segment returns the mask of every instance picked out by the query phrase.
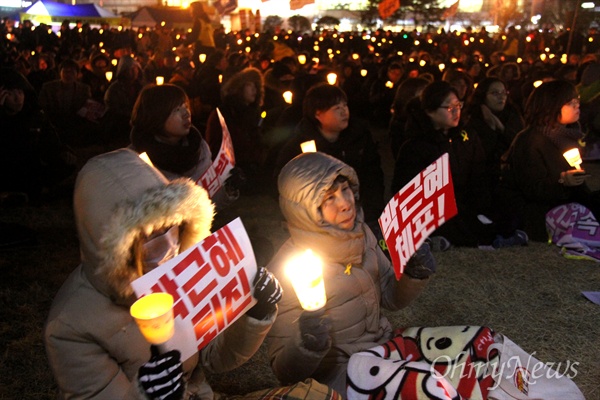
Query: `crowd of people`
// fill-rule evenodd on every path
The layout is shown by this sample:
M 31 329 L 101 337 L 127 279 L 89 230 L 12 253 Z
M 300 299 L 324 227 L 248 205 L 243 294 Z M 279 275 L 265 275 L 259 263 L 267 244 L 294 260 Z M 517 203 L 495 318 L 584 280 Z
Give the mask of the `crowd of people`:
M 391 340 L 393 330 L 379 309 L 396 310 L 406 306 L 420 293 L 435 270 L 433 252 L 459 246 L 493 249 L 546 240 L 544 214 L 557 205 L 578 201 L 600 217 L 600 197 L 584 167 L 600 160 L 600 61 L 596 42 L 579 33 L 543 31 L 520 32 L 511 26 L 502 36 L 468 29 L 463 32 L 340 32 L 329 30 L 300 34 L 279 29 L 273 32 L 225 32 L 218 27 L 207 40 L 206 14 L 194 8 L 194 27 L 190 32 L 163 27 L 130 29 L 63 24 L 57 35 L 47 27 L 4 20 L 1 39 L 0 89 L 1 164 L 7 172 L 0 182 L 3 202 L 41 198 L 59 184 L 73 177 L 75 215 L 82 248 L 82 264 L 68 279 L 54 302 L 45 332 L 49 359 L 62 395 L 112 397 L 140 393 L 152 397 L 157 385 L 152 375 L 161 363 L 177 366 L 167 386 L 174 398 L 183 396 L 182 376 L 186 376 L 186 396 L 213 397 L 201 370 L 226 371 L 248 360 L 266 338 L 275 375 L 284 385 L 317 385 L 310 377 L 345 395 L 345 369 L 351 354 Z M 152 356 L 123 307 L 133 302 L 130 282 L 196 242 L 225 221 L 219 218 L 224 209 L 234 213 L 236 198 L 257 194 L 277 195 L 292 238 L 275 254 L 262 237 L 251 237 L 261 268 L 253 287 L 259 303 L 205 351 L 182 365 L 175 355 Z M 448 153 L 459 214 L 438 229 L 410 260 L 401 279 L 396 281 L 391 263 L 380 247 L 378 219 L 386 202 L 386 193 L 395 193 L 444 153 Z M 304 313 L 283 277 L 282 260 L 308 247 L 316 249 L 326 261 L 326 283 L 335 298 L 322 313 Z M 236 168 L 222 189 L 210 199 L 195 183 L 219 152 L 224 133 L 219 114 L 224 118 L 234 148 Z M 382 144 L 375 141 L 374 130 L 386 131 L 395 163 L 391 186 L 386 189 L 381 160 Z M 561 154 L 572 148 L 580 149 L 584 169 L 574 169 Z M 99 309 L 90 323 L 73 323 L 89 304 Z M 318 153 L 302 154 L 301 144 L 312 141 Z M 213 358 L 224 352 L 231 355 L 229 363 Z M 153 166 L 136 157 L 145 151 Z

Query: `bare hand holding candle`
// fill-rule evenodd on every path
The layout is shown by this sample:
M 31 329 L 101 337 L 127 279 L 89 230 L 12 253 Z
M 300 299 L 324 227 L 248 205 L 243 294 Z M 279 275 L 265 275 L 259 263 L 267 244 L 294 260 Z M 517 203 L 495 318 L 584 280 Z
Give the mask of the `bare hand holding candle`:
M 582 160 L 580 154 L 579 150 L 577 148 L 573 148 L 563 153 L 563 157 L 566 159 L 570 166 L 576 169 L 564 171 L 560 174 L 559 184 L 560 183 L 567 187 L 578 186 L 584 183 L 586 176 L 585 172 L 581 167 Z
M 137 300 L 130 308 L 130 313 L 135 320 L 141 332 L 147 341 L 154 345 L 161 345 L 165 343 L 174 335 L 173 296 L 167 293 L 152 293 Z

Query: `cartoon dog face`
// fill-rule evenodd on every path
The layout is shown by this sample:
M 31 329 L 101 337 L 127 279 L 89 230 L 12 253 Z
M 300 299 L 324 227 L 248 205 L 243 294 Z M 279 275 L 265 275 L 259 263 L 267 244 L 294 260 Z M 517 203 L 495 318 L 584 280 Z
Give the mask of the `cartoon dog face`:
M 411 362 L 381 358 L 371 352 L 355 353 L 350 359 L 348 370 L 348 382 L 347 397 L 353 399 L 378 400 L 409 399 L 424 398 L 450 400 L 460 398 L 454 387 L 427 364 L 420 362 Z
M 450 364 L 458 362 L 466 355 L 470 355 L 475 359 L 487 360 L 487 347 L 494 342 L 492 332 L 487 328 L 479 326 L 443 326 L 441 327 L 409 328 L 402 333 L 405 338 L 411 337 L 415 340 L 417 347 L 422 359 L 430 363 L 443 364 Z

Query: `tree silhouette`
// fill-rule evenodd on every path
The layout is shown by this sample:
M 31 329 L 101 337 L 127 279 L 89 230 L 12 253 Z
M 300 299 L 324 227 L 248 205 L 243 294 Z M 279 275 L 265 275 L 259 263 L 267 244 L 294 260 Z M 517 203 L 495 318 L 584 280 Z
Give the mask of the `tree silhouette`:
M 290 28 L 294 31 L 298 33 L 310 32 L 312 29 L 311 22 L 306 17 L 299 15 L 295 15 L 288 18 L 287 22 Z

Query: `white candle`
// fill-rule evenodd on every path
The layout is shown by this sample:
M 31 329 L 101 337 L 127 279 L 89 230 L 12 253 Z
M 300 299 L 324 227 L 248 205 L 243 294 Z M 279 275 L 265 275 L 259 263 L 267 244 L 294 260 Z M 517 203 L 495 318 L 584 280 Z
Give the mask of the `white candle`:
M 310 250 L 306 250 L 303 254 L 298 257 L 291 260 L 286 266 L 286 276 L 290 279 L 295 292 L 303 309 L 309 311 L 314 311 L 320 309 L 326 305 L 326 296 L 322 270 L 322 261 Z
M 283 94 L 284 101 L 288 104 L 292 104 L 293 94 L 291 91 L 285 91 Z
M 582 161 L 579 150 L 577 148 L 573 148 L 563 153 L 563 156 L 572 168 L 573 167 L 577 169 L 577 170 L 581 170 L 580 163 L 581 165 Z
M 327 73 L 327 82 L 331 85 L 335 85 L 337 81 L 337 74 L 333 73 L 329 73 L 328 75 Z
M 139 157 L 148 164 L 148 165 L 153 166 L 153 164 L 150 159 L 146 152 L 144 152 L 139 154 Z
M 316 152 L 317 152 L 315 140 L 312 140 L 301 143 L 301 146 L 300 144 L 303 153 Z

